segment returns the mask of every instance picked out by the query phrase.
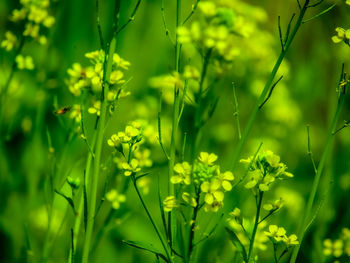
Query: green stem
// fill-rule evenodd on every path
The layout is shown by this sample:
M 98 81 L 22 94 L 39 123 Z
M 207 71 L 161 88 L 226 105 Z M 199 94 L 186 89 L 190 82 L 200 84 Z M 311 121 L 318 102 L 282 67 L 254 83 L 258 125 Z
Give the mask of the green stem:
M 306 228 L 311 215 L 315 198 L 318 188 L 321 176 L 326 162 L 330 152 L 332 143 L 334 139 L 334 132 L 336 128 L 337 123 L 339 119 L 341 110 L 344 104 L 345 99 L 345 95 L 341 94 L 339 98 L 336 110 L 330 127 L 326 141 L 324 150 L 322 154 L 320 162 L 318 166 L 316 174 L 314 178 L 312 186 L 311 191 L 307 204 L 306 208 L 305 213 L 302 219 L 298 235 L 299 243 L 301 244 L 305 235 L 307 229 Z M 290 263 L 295 263 L 297 258 L 298 253 L 300 248 L 300 244 L 299 246 L 295 247 L 293 251 Z
M 91 176 L 89 206 L 89 213 L 87 223 L 87 227 L 84 246 L 83 253 L 83 263 L 88 263 L 88 260 L 93 229 L 95 219 L 96 201 L 98 185 L 102 149 L 104 134 L 104 129 L 106 120 L 107 112 L 107 105 L 108 103 L 106 99 L 109 89 L 109 84 L 110 76 L 112 68 L 113 60 L 113 55 L 115 51 L 116 45 L 116 36 L 114 36 L 109 46 L 109 50 L 108 57 L 106 57 L 106 62 L 107 64 L 104 71 L 103 85 L 101 107 L 101 111 L 99 122 L 98 122 L 95 152 L 94 167 L 93 175 Z
M 204 81 L 206 76 L 210 58 L 211 57 L 212 49 L 208 49 L 204 57 L 203 64 L 200 81 L 199 86 L 199 90 L 197 96 L 197 103 L 195 112 L 195 116 L 193 134 L 192 150 L 191 155 L 191 161 L 195 160 L 196 152 L 197 141 L 201 126 L 202 126 L 201 113 L 202 113 L 203 89 Z
M 243 132 L 241 139 L 235 149 L 231 163 L 232 171 L 236 166 L 242 150 L 247 140 L 249 134 L 253 126 L 253 124 L 261 107 L 260 106 L 264 101 L 272 84 L 274 79 L 281 64 L 284 59 L 289 48 L 293 40 L 301 25 L 310 0 L 306 0 L 304 5 L 300 11 L 298 19 L 295 24 L 292 31 L 277 60 L 260 96 L 256 103 L 248 121 L 246 127 Z
M 74 245 L 75 251 L 77 247 L 77 246 L 80 229 L 81 223 L 83 217 L 82 217 L 84 206 L 84 195 L 83 190 L 82 192 L 79 199 L 79 205 L 77 213 L 75 217 L 74 230 L 73 247 Z M 88 155 L 86 164 L 85 171 L 86 178 L 83 178 L 86 180 L 85 184 L 89 182 L 90 180 L 90 170 L 93 156 L 91 151 L 88 151 Z M 93 138 L 91 143 L 91 147 L 94 148 L 95 147 L 96 139 L 96 133 L 94 133 Z M 68 263 L 71 263 L 72 257 L 71 258 L 72 252 L 72 247 L 70 250 Z M 88 187 L 88 183 L 86 186 Z
M 149 211 L 146 205 L 138 188 L 136 179 L 134 175 L 131 176 L 135 190 L 144 209 L 154 229 L 155 229 L 156 233 L 160 240 L 167 257 L 168 261 L 169 262 L 173 262 L 173 257 L 172 259 L 171 253 L 168 247 L 166 242 L 160 232 Z
M 194 244 L 193 243 L 195 231 L 196 222 L 197 214 L 198 216 L 199 206 L 200 192 L 198 191 L 196 199 L 197 206 L 194 209 L 194 210 L 191 221 L 192 223 L 191 227 L 190 228 L 189 246 L 188 253 L 187 262 L 190 262 L 191 256 L 191 255 L 193 251 Z
M 168 165 L 169 170 L 168 171 L 168 189 L 169 195 L 174 195 L 175 190 L 173 185 L 171 184 L 170 179 L 174 175 L 173 167 L 174 169 L 176 150 L 176 137 L 178 128 L 179 106 L 180 101 L 179 98 L 179 87 L 175 86 L 174 89 L 174 101 L 173 108 L 172 129 L 171 138 L 170 153 Z M 176 33 L 175 56 L 175 71 L 179 73 L 180 69 L 180 64 L 181 44 L 179 43 L 177 34 Z M 176 11 L 176 30 L 181 24 L 181 0 L 177 0 Z M 171 221 L 174 216 L 172 212 L 169 212 L 168 219 L 168 233 L 170 245 L 171 246 L 173 240 L 172 239 L 173 234 Z
M 263 196 L 263 192 L 260 192 L 259 190 L 259 194 L 257 198 L 258 198 L 257 211 L 256 215 L 255 220 L 254 226 L 252 234 L 250 241 L 248 256 L 248 263 L 250 262 L 250 259 L 252 255 L 254 242 L 258 226 L 259 222 L 259 219 L 262 202 Z

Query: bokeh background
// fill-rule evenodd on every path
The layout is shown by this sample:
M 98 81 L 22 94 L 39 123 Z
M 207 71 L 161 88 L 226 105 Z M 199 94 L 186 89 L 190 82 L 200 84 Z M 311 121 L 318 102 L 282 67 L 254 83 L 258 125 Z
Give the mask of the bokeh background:
M 52 170 L 56 169 L 57 182 L 62 182 L 67 176 L 80 177 L 84 168 L 87 150 L 84 142 L 76 137 L 67 141 L 70 136 L 71 121 L 65 116 L 58 116 L 53 113 L 59 107 L 72 105 L 75 101 L 66 84 L 67 70 L 75 61 L 87 66 L 86 53 L 100 48 L 97 29 L 95 0 L 52 0 L 50 10 L 57 23 L 47 32 L 48 44 L 44 46 L 33 43 L 25 44 L 22 54 L 32 55 L 36 68 L 32 71 L 17 71 L 7 94 L 2 134 L 3 141 L 0 151 L 0 262 L 39 262 L 47 233 L 47 190 L 46 183 Z M 292 180 L 280 184 L 269 193 L 269 198 L 283 197 L 287 202 L 280 214 L 271 219 L 272 223 L 283 225 L 289 233 L 295 233 L 305 202 L 309 194 L 314 173 L 307 151 L 306 125 L 310 124 L 311 148 L 318 164 L 337 101 L 336 90 L 342 63 L 345 63 L 345 70 L 350 72 L 350 48 L 344 44 L 334 44 L 331 40 L 337 26 L 350 27 L 350 6 L 346 6 L 343 1 L 326 1 L 322 5 L 313 9 L 308 13 L 310 17 L 336 2 L 337 6 L 333 10 L 321 17 L 303 25 L 296 37 L 278 74 L 284 74 L 284 79 L 276 88 L 272 96 L 259 115 L 241 158 L 254 154 L 261 141 L 265 150 L 271 150 L 277 153 L 295 176 Z M 236 84 L 241 124 L 243 128 L 280 50 L 277 21 L 279 15 L 284 31 L 292 13 L 297 11 L 296 1 L 247 0 L 243 1 L 255 7 L 254 12 L 258 17 L 255 30 L 247 39 L 237 39 L 237 46 L 243 50 L 230 70 L 222 76 L 216 84 L 215 95 L 220 99 L 216 111 L 203 130 L 199 150 L 217 153 L 221 167 L 229 167 L 232 153 L 237 143 L 237 130 L 235 125 L 232 89 L 232 81 Z M 118 37 L 117 52 L 132 64 L 126 78 L 132 78 L 127 87 L 133 94 L 121 101 L 106 132 L 106 138 L 123 128 L 128 121 L 140 118 L 146 119 L 156 127 L 160 92 L 149 85 L 149 80 L 153 77 L 169 73 L 174 70 L 174 49 L 165 33 L 162 20 L 161 0 L 143 0 L 134 20 Z M 326 194 L 326 199 L 302 246 L 299 262 L 328 262 L 323 253 L 323 240 L 327 238 L 337 239 L 343 227 L 350 227 L 350 212 L 348 203 L 350 191 L 350 131 L 345 129 L 337 135 L 321 181 L 319 200 Z M 154 257 L 149 253 L 137 250 L 122 243 L 124 239 L 159 245 L 153 230 L 132 188 L 127 192 L 127 202 L 116 212 L 107 227 L 103 228 L 111 207 L 107 203 L 102 206 L 96 225 L 97 229 L 103 229 L 92 256 L 92 262 L 154 262 Z M 53 239 L 48 262 L 67 262 L 73 217 L 65 200 L 57 196 L 54 204 L 55 212 L 49 237 Z M 232 247 L 223 228 L 226 220 L 222 220 L 215 234 L 202 245 L 197 253 L 197 262 L 232 262 Z M 158 144 L 152 150 L 153 167 L 151 171 L 149 190 L 146 199 L 160 224 L 160 216 L 157 201 L 157 181 L 166 186 L 167 174 L 167 163 Z M 254 201 L 250 193 L 242 187 L 238 187 L 227 197 L 223 211 L 229 211 L 239 206 L 247 217 L 253 217 L 255 212 Z M 8 18 L 13 9 L 19 6 L 18 0 L 0 0 L 0 40 L 8 29 L 20 34 L 20 30 L 11 23 Z M 100 1 L 100 11 L 102 30 L 106 36 L 110 33 L 114 1 Z M 2 50 L 0 52 L 0 86 L 5 84 L 13 59 L 13 53 Z M 162 110 L 163 138 L 168 148 L 170 138 L 171 106 L 164 100 Z M 175 35 L 175 1 L 165 0 L 165 13 L 171 37 Z M 180 132 L 190 134 L 189 125 L 193 111 L 190 104 L 185 110 Z M 122 1 L 120 21 L 126 21 L 136 1 Z M 202 215 L 202 226 L 209 229 L 221 214 Z M 348 98 L 340 119 L 349 121 L 350 105 Z M 192 0 L 183 2 L 183 18 L 191 11 Z M 192 49 L 183 47 L 183 61 L 189 61 L 193 53 Z M 271 251 L 259 254 L 261 262 L 271 262 Z M 106 145 L 102 158 L 107 159 L 111 151 Z M 54 153 L 49 152 L 48 133 L 51 138 Z M 244 171 L 243 165 L 234 172 L 238 175 Z M 89 116 L 88 125 L 93 126 L 93 117 Z

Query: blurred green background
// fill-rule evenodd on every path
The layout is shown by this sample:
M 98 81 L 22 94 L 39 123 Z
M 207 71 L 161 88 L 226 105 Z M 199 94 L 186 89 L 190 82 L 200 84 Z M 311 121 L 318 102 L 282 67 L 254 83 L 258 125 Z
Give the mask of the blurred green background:
M 80 177 L 84 168 L 87 150 L 84 142 L 76 137 L 67 143 L 71 122 L 66 116 L 55 116 L 55 102 L 60 107 L 71 105 L 75 102 L 65 83 L 68 68 L 75 62 L 88 65 L 85 53 L 99 49 L 99 41 L 97 29 L 95 0 L 57 0 L 51 2 L 50 12 L 56 19 L 56 23 L 48 32 L 48 44 L 44 46 L 33 43 L 26 44 L 22 53 L 33 56 L 36 68 L 32 71 L 17 71 L 6 99 L 0 154 L 0 262 L 25 262 L 30 258 L 35 262 L 39 262 L 41 250 L 47 233 L 47 190 L 46 183 L 55 163 L 57 182 L 69 176 Z M 344 44 L 334 44 L 331 40 L 337 26 L 350 27 L 350 6 L 346 6 L 342 0 L 330 13 L 303 25 L 289 51 L 281 69 L 284 77 L 255 123 L 252 133 L 241 158 L 254 154 L 261 141 L 265 150 L 271 150 L 277 153 L 295 176 L 293 180 L 284 182 L 270 193 L 270 198 L 282 196 L 286 199 L 286 205 L 282 212 L 271 221 L 276 224 L 282 224 L 289 233 L 295 233 L 304 203 L 309 194 L 314 173 L 307 151 L 306 124 L 310 125 L 312 150 L 317 164 L 322 153 L 330 121 L 335 109 L 337 98 L 336 90 L 342 63 L 345 63 L 345 70 L 350 72 L 350 48 Z M 277 22 L 279 14 L 284 31 L 292 13 L 297 11 L 296 1 L 251 0 L 246 2 L 261 9 L 265 17 L 258 24 L 258 32 L 250 37 L 246 53 L 256 51 L 256 56 L 239 57 L 232 67 L 216 84 L 215 95 L 219 97 L 219 103 L 213 116 L 206 125 L 200 141 L 200 150 L 216 153 L 224 170 L 230 166 L 230 157 L 237 142 L 231 82 L 236 82 L 241 124 L 245 126 L 251 110 L 280 50 Z M 106 138 L 123 128 L 128 121 L 144 117 L 156 126 L 160 92 L 149 86 L 149 80 L 153 77 L 174 71 L 174 49 L 166 36 L 162 21 L 161 0 L 143 0 L 134 20 L 118 37 L 117 53 L 132 63 L 126 78 L 132 78 L 127 87 L 133 94 L 120 102 L 106 133 Z M 346 129 L 337 134 L 321 183 L 319 200 L 332 181 L 326 200 L 302 246 L 299 262 L 324 262 L 325 258 L 322 254 L 322 243 L 325 238 L 337 239 L 343 227 L 350 227 L 350 214 L 348 202 L 350 191 L 350 131 Z M 127 202 L 114 216 L 114 220 L 105 231 L 92 256 L 92 262 L 154 262 L 154 257 L 148 253 L 131 248 L 122 243 L 123 239 L 139 241 L 159 246 L 158 241 L 132 188 L 127 194 Z M 73 216 L 63 198 L 56 198 L 55 204 L 54 237 L 48 262 L 67 262 L 70 243 L 70 229 L 73 223 Z M 222 221 L 214 236 L 208 239 L 199 249 L 197 262 L 232 262 L 231 247 L 223 227 Z M 160 216 L 157 201 L 157 181 L 159 176 L 161 184 L 166 185 L 167 175 L 167 164 L 159 146 L 152 149 L 154 165 L 152 169 L 150 191 L 146 199 L 160 224 Z M 241 187 L 234 190 L 226 199 L 224 211 L 230 211 L 237 206 L 246 212 L 246 217 L 253 217 L 255 211 L 253 199 L 248 192 Z M 0 40 L 8 29 L 20 35 L 20 29 L 16 28 L 8 18 L 13 9 L 19 7 L 18 0 L 0 0 Z M 102 30 L 106 38 L 111 29 L 114 1 L 100 1 L 100 11 Z M 8 76 L 13 59 L 13 53 L 0 49 L 0 85 L 3 86 Z M 165 13 L 171 36 L 175 33 L 175 1 L 165 0 Z M 172 107 L 163 102 L 163 129 L 165 144 L 169 144 L 169 127 Z M 126 21 L 136 1 L 122 1 L 120 20 Z M 192 107 L 185 110 L 181 131 L 190 134 Z M 101 228 L 111 207 L 104 204 L 97 219 L 96 228 Z M 211 214 L 203 218 L 203 226 L 211 226 L 220 215 Z M 314 15 L 335 1 L 326 1 L 322 5 L 311 10 L 308 16 Z M 348 98 L 340 120 L 349 120 L 350 106 Z M 188 0 L 183 2 L 183 17 L 190 13 L 192 2 Z M 190 59 L 191 51 L 184 48 L 184 61 Z M 49 153 L 48 132 L 51 138 L 54 153 Z M 269 262 L 270 256 L 261 253 L 261 262 Z M 106 145 L 102 158 L 107 159 L 110 151 Z M 93 117 L 88 117 L 88 125 L 93 126 Z M 244 171 L 243 165 L 235 173 L 239 174 Z

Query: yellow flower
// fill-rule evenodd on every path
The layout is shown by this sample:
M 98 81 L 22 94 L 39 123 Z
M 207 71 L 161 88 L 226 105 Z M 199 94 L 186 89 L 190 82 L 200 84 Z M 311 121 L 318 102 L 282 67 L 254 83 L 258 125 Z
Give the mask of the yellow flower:
M 91 106 L 88 110 L 89 113 L 92 114 L 97 114 L 95 115 L 100 116 L 101 102 L 102 101 L 97 100 L 99 101 L 95 101 L 92 108 Z
M 108 201 L 112 203 L 112 207 L 115 209 L 119 209 L 122 202 L 125 202 L 126 198 L 125 195 L 121 194 L 120 194 L 114 189 L 113 189 L 105 194 L 107 195 L 105 196 Z
M 242 216 L 241 215 L 241 211 L 240 209 L 236 207 L 233 211 L 229 213 L 230 218 L 228 219 L 229 223 L 233 218 L 235 222 L 241 225 L 243 222 Z
M 279 209 L 283 206 L 284 202 L 285 201 L 281 198 L 276 200 L 272 203 L 268 203 L 263 206 L 264 210 L 269 211 L 275 211 Z
M 5 39 L 1 43 L 1 47 L 5 49 L 7 51 L 11 51 L 17 43 L 17 38 L 11 31 L 7 31 L 5 34 Z
M 14 9 L 12 12 L 12 14 L 10 18 L 11 21 L 16 22 L 20 21 L 25 19 L 27 15 L 27 10 L 24 8 L 23 8 L 19 10 L 18 9 Z
M 120 141 L 119 137 L 115 134 L 113 134 L 110 139 L 107 140 L 108 145 L 112 147 L 120 147 Z
M 143 194 L 146 195 L 149 193 L 151 181 L 149 177 L 145 176 L 143 177 L 138 179 L 137 182 L 137 186 L 141 189 Z
M 115 54 L 117 53 L 113 54 L 113 61 L 117 67 L 119 67 L 123 69 L 128 70 L 130 66 L 130 62 L 123 59 L 117 54 Z
M 34 65 L 32 57 L 28 56 L 17 55 L 15 59 L 17 64 L 17 67 L 20 69 L 25 69 L 32 70 L 34 69 Z
M 134 153 L 135 158 L 137 158 L 139 162 L 139 166 L 142 167 L 151 167 L 153 163 L 151 159 L 150 160 L 151 151 L 149 149 L 145 149 L 143 150 L 138 150 L 134 152 Z
M 287 247 L 299 245 L 299 242 L 297 236 L 294 234 L 290 235 L 288 238 L 286 235 L 283 239 L 283 241 L 287 246 Z
M 171 177 L 171 183 L 175 184 L 184 183 L 187 185 L 190 185 L 191 181 L 191 177 L 192 167 L 188 162 L 182 162 L 184 163 L 179 163 L 174 166 L 174 170 L 176 174 Z
M 349 5 L 350 5 L 350 0 L 346 0 L 346 4 Z
M 332 41 L 335 43 L 339 43 L 343 41 L 345 41 L 349 42 L 350 38 L 350 29 L 346 30 L 345 29 L 341 27 L 337 27 L 335 30 L 337 33 L 338 34 L 332 37 Z
M 23 33 L 24 36 L 29 36 L 36 39 L 37 38 L 39 37 L 39 25 L 31 23 L 27 23 L 25 26 L 25 29 Z
M 130 162 L 130 164 L 126 162 L 122 163 L 122 168 L 125 170 L 124 173 L 125 176 L 129 176 L 140 171 L 142 169 L 139 166 L 139 162 L 138 160 L 133 158 Z
M 183 81 L 182 81 L 180 76 L 179 73 L 175 72 L 172 73 L 172 74 L 155 77 L 151 79 L 150 78 L 149 85 L 154 88 L 158 88 L 173 89 L 175 85 L 176 86 L 180 88 L 184 87 L 183 86 Z
M 81 121 L 81 109 L 80 105 L 76 104 L 74 104 L 71 109 L 70 112 L 69 118 L 74 119 L 76 123 L 80 123 Z
M 206 16 L 209 17 L 215 16 L 217 11 L 216 12 L 216 7 L 215 3 L 208 1 L 200 1 L 198 5 L 199 10 Z
M 269 228 L 269 232 L 265 231 L 264 232 L 266 236 L 273 238 L 273 240 L 278 242 L 283 241 L 283 240 L 286 236 L 286 232 L 284 228 L 283 227 L 279 227 L 275 225 L 270 225 Z
M 324 247 L 323 251 L 324 255 L 328 256 L 332 255 L 335 257 L 340 257 L 343 253 L 343 248 L 344 244 L 342 240 L 338 239 L 333 242 L 329 239 L 325 239 L 323 243 Z
M 217 160 L 218 156 L 212 153 L 210 154 L 206 152 L 201 152 L 199 157 L 198 159 L 200 162 L 209 166 L 212 166 L 216 160 Z
M 192 196 L 188 193 L 187 192 L 183 192 L 182 197 L 183 200 L 188 204 L 193 207 L 196 207 L 197 206 L 197 202 L 195 198 L 194 197 L 190 197 Z
M 42 23 L 42 22 L 48 15 L 48 14 L 47 10 L 40 8 L 39 8 L 35 6 L 31 6 L 29 10 L 28 19 L 29 21 L 33 21 L 34 22 L 37 24 Z
M 118 70 L 114 70 L 116 71 L 111 72 L 110 79 L 110 84 L 114 85 L 115 84 L 121 84 L 125 82 L 126 81 L 122 79 L 124 75 L 122 71 Z
M 204 199 L 205 203 L 205 211 L 212 211 L 216 212 L 223 204 L 224 196 L 224 192 L 220 190 L 221 184 L 221 183 L 218 179 L 214 179 L 210 182 L 206 181 L 201 184 L 201 191 L 206 194 L 205 195 Z
M 229 171 L 222 173 L 219 172 L 218 175 L 218 179 L 221 183 L 222 188 L 226 191 L 230 191 L 232 188 L 231 181 L 235 180 L 234 179 L 234 175 Z
M 273 151 L 266 151 L 265 154 L 266 161 L 268 162 L 271 167 L 276 168 L 279 166 L 280 161 L 280 157 L 272 152 Z
M 105 52 L 102 50 L 97 50 L 95 51 L 89 52 L 85 54 L 85 57 L 91 60 L 92 63 L 94 64 L 98 62 L 104 62 Z
M 171 209 L 178 207 L 178 203 L 175 197 L 176 196 L 168 196 L 168 198 L 167 196 L 163 202 L 164 210 L 165 212 L 169 212 L 173 210 Z
M 189 65 L 186 65 L 184 69 L 184 71 L 183 75 L 185 79 L 193 79 L 198 80 L 200 77 L 200 73 L 197 68 L 194 67 Z
M 85 77 L 86 72 L 84 68 L 78 63 L 74 63 L 71 68 L 68 69 L 67 72 L 69 76 L 75 79 L 80 79 L 81 77 Z

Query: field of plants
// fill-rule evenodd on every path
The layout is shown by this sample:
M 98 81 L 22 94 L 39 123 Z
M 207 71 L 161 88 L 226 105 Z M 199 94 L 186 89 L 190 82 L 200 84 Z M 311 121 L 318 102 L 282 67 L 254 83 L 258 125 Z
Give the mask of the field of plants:
M 0 262 L 81 263 L 104 262 L 231 263 L 350 263 L 350 128 L 350 53 L 350 0 L 34 0 L 0 0 Z

